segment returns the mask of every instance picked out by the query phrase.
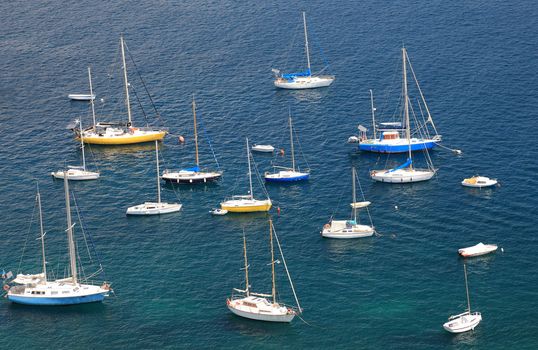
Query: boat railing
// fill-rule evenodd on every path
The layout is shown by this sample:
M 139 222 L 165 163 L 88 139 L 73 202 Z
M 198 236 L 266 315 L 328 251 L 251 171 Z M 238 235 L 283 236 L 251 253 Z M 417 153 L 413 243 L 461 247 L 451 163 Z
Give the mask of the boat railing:
M 468 311 L 455 315 L 451 316 L 447 319 L 450 321 L 461 317 L 463 316 L 470 315 L 472 314 Z

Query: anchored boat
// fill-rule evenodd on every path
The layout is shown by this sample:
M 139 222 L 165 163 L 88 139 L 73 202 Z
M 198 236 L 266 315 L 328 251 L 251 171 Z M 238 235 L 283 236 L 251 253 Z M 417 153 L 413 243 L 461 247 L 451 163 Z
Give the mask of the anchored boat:
M 484 244 L 482 242 L 470 247 L 462 248 L 458 250 L 458 254 L 462 256 L 463 257 L 474 257 L 483 255 L 488 254 L 494 252 L 498 249 L 498 246 L 494 244 Z

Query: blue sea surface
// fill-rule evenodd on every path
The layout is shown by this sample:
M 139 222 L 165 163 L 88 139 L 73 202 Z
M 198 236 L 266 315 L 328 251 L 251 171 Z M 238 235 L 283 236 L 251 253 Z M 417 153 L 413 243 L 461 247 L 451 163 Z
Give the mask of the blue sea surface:
M 191 102 L 194 93 L 202 125 L 200 153 L 203 166 L 215 167 L 207 141 L 209 136 L 225 177 L 218 184 L 194 187 L 162 185 L 164 201 L 182 201 L 182 212 L 158 217 L 125 217 L 126 207 L 156 199 L 155 152 L 153 144 L 115 147 L 86 147 L 88 165 L 101 171 L 100 180 L 70 184 L 116 295 L 99 304 L 57 308 L 24 307 L 2 300 L 0 333 L 3 348 L 190 348 L 279 349 L 283 348 L 388 349 L 538 349 L 538 269 L 536 263 L 538 215 L 538 149 L 535 145 L 537 116 L 538 6 L 534 1 L 296 1 L 247 2 L 227 1 L 158 1 L 128 2 L 51 1 L 33 2 L 14 0 L 0 3 L 0 270 L 39 272 L 39 234 L 34 211 L 35 183 L 38 179 L 43 199 L 49 271 L 63 276 L 66 255 L 63 181 L 53 181 L 48 173 L 81 161 L 80 149 L 66 125 L 79 116 L 87 126 L 92 122 L 87 103 L 68 101 L 67 93 L 87 93 L 87 67 L 91 65 L 98 115 L 110 120 L 125 118 L 119 58 L 119 37 L 122 32 L 136 67 L 128 62 L 130 79 L 144 109 L 132 95 L 134 121 L 137 126 L 156 121 L 136 71 L 140 72 L 169 133 L 161 148 L 164 169 L 193 166 L 194 154 Z M 275 157 L 279 164 L 289 161 L 287 118 L 290 109 L 302 149 L 297 160 L 313 170 L 308 183 L 266 186 L 276 208 L 272 216 L 304 314 L 289 324 L 267 324 L 239 318 L 228 311 L 225 302 L 234 287 L 243 288 L 242 232 L 246 232 L 252 290 L 270 293 L 271 283 L 267 215 L 210 216 L 208 211 L 229 195 L 248 193 L 245 139 L 286 149 L 285 158 Z M 405 45 L 445 147 L 462 149 L 460 156 L 439 147 L 430 154 L 439 174 L 430 181 L 403 186 L 371 182 L 367 171 L 385 166 L 386 155 L 360 154 L 345 140 L 356 131 L 357 124 L 370 125 L 370 88 L 374 91 L 379 119 L 393 114 L 400 85 L 401 45 Z M 357 240 L 323 240 L 318 232 L 330 217 L 349 218 L 352 164 L 356 167 L 379 236 Z M 289 92 L 273 88 L 271 67 L 293 72 L 305 68 L 300 11 L 307 11 L 314 72 L 327 60 L 337 80 L 330 88 Z M 482 312 L 483 322 L 472 332 L 453 336 L 441 328 L 449 315 L 463 312 L 466 306 L 463 266 L 456 249 L 481 242 L 498 244 L 504 251 L 467 262 L 472 309 Z M 498 178 L 502 186 L 483 190 L 463 188 L 461 179 L 477 174 Z M 293 296 L 281 264 L 277 264 L 279 299 L 293 304 Z M 255 154 L 258 172 L 270 171 L 273 157 Z M 392 155 L 390 165 L 405 160 L 405 155 Z M 263 197 L 260 185 L 255 181 L 254 196 Z M 79 254 L 87 252 L 85 242 L 78 240 Z M 176 142 L 179 135 L 185 136 L 186 144 Z

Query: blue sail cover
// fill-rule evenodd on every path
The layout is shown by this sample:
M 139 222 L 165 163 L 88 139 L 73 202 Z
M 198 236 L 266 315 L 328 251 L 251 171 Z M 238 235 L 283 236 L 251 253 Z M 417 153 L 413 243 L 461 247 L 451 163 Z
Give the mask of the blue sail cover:
M 183 169 L 186 171 L 199 172 L 200 170 L 199 166 L 194 166 L 194 167 Z
M 311 71 L 312 70 L 308 69 L 307 70 L 303 72 L 291 73 L 286 74 L 282 74 L 282 78 L 289 80 L 292 80 L 296 77 L 306 77 L 311 76 Z
M 389 172 L 393 172 L 400 169 L 405 168 L 412 164 L 412 159 L 410 158 L 408 158 L 406 162 L 403 164 L 399 166 L 388 171 Z

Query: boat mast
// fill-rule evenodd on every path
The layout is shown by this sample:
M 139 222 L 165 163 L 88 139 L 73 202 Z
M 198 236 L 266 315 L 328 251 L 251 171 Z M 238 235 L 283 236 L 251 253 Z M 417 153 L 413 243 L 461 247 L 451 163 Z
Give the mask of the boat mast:
M 375 116 L 375 110 L 373 96 L 373 91 L 370 89 L 371 105 L 372 118 L 373 130 L 373 138 L 376 139 L 376 133 Z
M 85 149 L 83 139 L 82 124 L 80 118 L 79 120 L 79 126 L 81 131 L 80 134 L 81 147 L 82 153 L 83 166 L 83 170 L 86 171 L 86 170 L 85 156 L 84 147 Z
M 311 68 L 309 52 L 309 48 L 307 31 L 306 18 L 304 10 L 303 12 L 303 21 L 304 27 L 305 43 L 305 47 L 307 59 L 307 63 L 308 73 L 310 77 L 311 75 Z
M 127 126 L 130 127 L 132 123 L 131 120 L 131 112 L 129 94 L 129 86 L 127 74 L 127 69 L 125 55 L 124 42 L 123 35 L 120 36 L 121 50 L 122 58 L 123 70 L 124 80 L 126 99 L 126 104 L 128 116 L 128 122 Z
M 274 259 L 273 238 L 273 228 L 272 221 L 273 220 L 269 219 L 270 239 L 271 256 L 272 276 L 272 293 L 273 303 L 276 304 L 276 293 L 275 274 L 275 270 L 274 266 L 275 262 Z
M 92 112 L 93 127 L 95 128 L 96 123 L 95 112 L 94 102 L 93 93 L 92 83 L 91 74 L 91 69 L 89 66 L 88 69 L 89 82 L 90 92 L 90 101 Z M 82 127 L 81 129 L 81 134 L 82 132 Z
M 249 184 L 249 190 L 250 198 L 253 199 L 253 191 L 252 182 L 251 169 L 250 158 L 250 154 L 249 147 L 248 138 L 246 138 L 246 144 L 247 154 L 248 166 Z
M 68 247 L 69 248 L 70 264 L 73 285 L 77 283 L 77 276 L 76 255 L 74 239 L 73 234 L 73 225 L 71 219 L 71 214 L 69 192 L 69 187 L 67 175 L 67 172 L 64 171 L 64 181 L 65 197 L 66 207 L 67 225 Z
M 352 207 L 353 215 L 355 223 L 357 218 L 355 205 L 356 201 L 356 196 L 355 177 L 355 167 L 352 167 L 352 188 L 353 202 Z
M 198 145 L 197 129 L 196 110 L 196 105 L 194 97 L 194 95 L 193 93 L 192 107 L 194 119 L 194 130 L 195 150 L 195 157 L 196 165 L 198 168 L 199 164 Z
M 295 166 L 294 149 L 293 134 L 293 130 L 291 113 L 290 111 L 289 118 L 290 137 L 291 151 L 292 165 L 292 169 L 295 173 Z
M 468 285 L 467 276 L 466 265 L 464 262 L 464 272 L 465 280 L 466 292 L 468 307 L 468 312 L 471 313 L 470 299 L 469 294 Z
M 406 60 L 406 50 L 404 46 L 402 49 L 403 75 L 403 82 L 404 104 L 404 108 L 406 124 L 406 137 L 408 144 L 408 155 L 409 159 L 412 159 L 411 151 L 410 130 L 409 111 L 407 83 Z M 409 166 L 409 169 L 413 170 L 413 165 L 412 162 Z
M 244 231 L 243 232 L 243 247 L 244 255 L 245 271 L 245 275 L 246 287 L 245 285 L 246 296 L 248 297 L 250 293 L 249 283 L 248 274 L 248 264 L 246 246 L 246 239 Z
M 42 251 L 43 269 L 43 273 L 45 277 L 45 282 L 47 278 L 46 263 L 45 248 L 44 235 L 45 237 L 44 229 L 42 212 L 41 199 L 39 190 L 39 186 L 37 184 L 37 199 L 39 211 L 40 230 L 41 238 Z
M 155 143 L 156 151 L 156 160 L 157 178 L 157 189 L 158 203 L 161 203 L 160 181 L 159 159 L 159 153 L 158 142 L 156 139 Z

